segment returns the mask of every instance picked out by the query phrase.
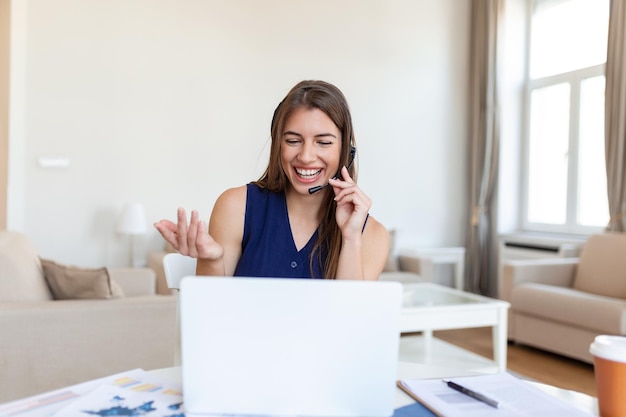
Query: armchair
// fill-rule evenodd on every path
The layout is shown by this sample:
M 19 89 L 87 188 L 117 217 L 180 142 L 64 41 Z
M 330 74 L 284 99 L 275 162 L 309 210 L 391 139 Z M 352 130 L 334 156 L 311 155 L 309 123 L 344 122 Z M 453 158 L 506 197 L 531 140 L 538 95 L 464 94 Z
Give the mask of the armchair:
M 609 233 L 590 236 L 582 248 L 579 258 L 506 261 L 503 265 L 503 276 L 499 297 L 511 303 L 508 331 L 510 340 L 553 352 L 587 362 L 592 363 L 589 347 L 596 336 L 601 334 L 626 335 L 626 234 Z

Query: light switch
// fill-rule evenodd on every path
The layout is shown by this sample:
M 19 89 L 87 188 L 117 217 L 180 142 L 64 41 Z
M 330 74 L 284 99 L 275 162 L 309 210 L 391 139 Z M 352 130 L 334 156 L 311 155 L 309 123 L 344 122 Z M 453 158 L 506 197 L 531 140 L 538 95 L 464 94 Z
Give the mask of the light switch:
M 70 157 L 49 157 L 43 156 L 38 158 L 38 162 L 41 167 L 48 168 L 67 168 L 70 164 Z

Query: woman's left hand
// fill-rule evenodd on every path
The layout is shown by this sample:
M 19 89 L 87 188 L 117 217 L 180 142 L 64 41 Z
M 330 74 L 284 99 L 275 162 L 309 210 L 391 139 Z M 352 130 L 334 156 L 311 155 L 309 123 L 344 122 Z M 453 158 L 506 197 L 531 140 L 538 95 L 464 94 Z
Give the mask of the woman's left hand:
M 344 180 L 334 179 L 330 179 L 329 183 L 332 187 L 335 194 L 335 201 L 337 202 L 336 219 L 338 225 L 342 232 L 344 239 L 348 239 L 361 236 L 366 219 L 372 203 L 370 198 L 360 189 L 350 176 L 346 167 L 342 167 L 341 174 Z

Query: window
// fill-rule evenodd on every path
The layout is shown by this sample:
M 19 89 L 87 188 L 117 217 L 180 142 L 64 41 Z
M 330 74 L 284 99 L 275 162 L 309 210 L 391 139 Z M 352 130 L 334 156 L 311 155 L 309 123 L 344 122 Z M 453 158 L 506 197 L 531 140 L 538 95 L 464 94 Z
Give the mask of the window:
M 609 219 L 607 198 L 604 147 L 604 91 L 605 85 L 604 68 L 607 45 L 609 0 L 530 0 L 532 7 L 530 30 L 527 84 L 527 112 L 525 154 L 523 229 L 530 230 L 575 233 L 589 233 L 605 226 Z

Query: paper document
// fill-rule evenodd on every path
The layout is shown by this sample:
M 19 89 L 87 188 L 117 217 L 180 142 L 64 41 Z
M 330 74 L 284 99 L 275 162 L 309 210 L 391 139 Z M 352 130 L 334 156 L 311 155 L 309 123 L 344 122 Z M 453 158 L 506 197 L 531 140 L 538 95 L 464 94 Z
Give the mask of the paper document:
M 91 392 L 74 401 L 55 413 L 53 417 L 126 416 L 182 417 L 184 417 L 183 400 L 180 384 L 155 379 L 145 372 L 138 373 L 136 372 L 131 375 L 123 375 L 107 381 Z
M 592 415 L 566 402 L 554 397 L 525 381 L 519 379 L 508 373 L 478 376 L 451 378 L 449 380 L 497 401 L 498 408 L 486 404 L 456 390 L 452 389 L 441 379 L 406 379 L 398 382 L 398 386 L 414 398 L 426 406 L 439 416 L 452 417 L 469 417 L 473 416 L 488 417 L 538 417 L 542 416 L 559 417 L 587 417 Z
M 143 375 L 144 371 L 140 369 L 136 369 L 122 374 L 118 374 L 90 381 L 65 388 L 56 390 L 0 405 L 0 417 L 50 417 L 58 410 L 73 402 L 109 381 L 125 376 L 132 375 Z
M 0 405 L 0 417 L 54 417 L 125 416 L 177 417 L 184 417 L 182 396 L 180 384 L 156 379 L 141 369 L 136 369 L 127 372 L 118 374 L 20 400 Z

